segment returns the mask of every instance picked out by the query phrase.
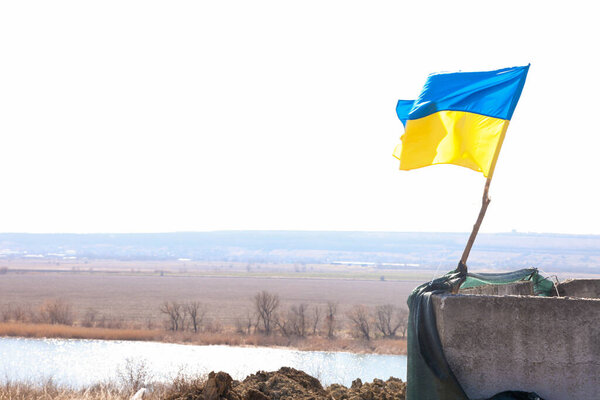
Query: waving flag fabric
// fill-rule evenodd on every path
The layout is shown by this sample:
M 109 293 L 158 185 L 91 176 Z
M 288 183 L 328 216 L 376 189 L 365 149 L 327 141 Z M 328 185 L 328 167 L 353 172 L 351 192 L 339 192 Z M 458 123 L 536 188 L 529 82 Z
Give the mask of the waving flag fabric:
M 506 130 L 522 91 L 529 67 L 527 66 L 508 68 L 493 71 L 445 73 L 430 75 L 420 95 L 417 100 L 399 100 L 396 109 L 399 118 L 405 126 L 405 133 L 401 136 L 402 144 L 397 146 L 393 155 L 400 160 L 400 170 L 409 170 L 436 164 L 453 164 L 469 168 L 481 172 L 487 177 L 493 170 L 493 165 L 502 144 Z

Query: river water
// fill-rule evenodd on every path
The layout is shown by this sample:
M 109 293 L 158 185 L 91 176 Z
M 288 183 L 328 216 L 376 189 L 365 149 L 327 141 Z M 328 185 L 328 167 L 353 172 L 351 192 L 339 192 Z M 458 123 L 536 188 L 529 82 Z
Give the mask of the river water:
M 185 345 L 154 342 L 52 339 L 0 338 L 0 382 L 13 381 L 40 382 L 51 378 L 57 384 L 79 388 L 102 382 L 117 381 L 119 371 L 124 372 L 127 365 L 145 364 L 156 381 L 170 381 L 180 372 L 193 375 L 214 371 L 226 371 L 237 381 L 260 370 L 271 371 L 287 366 L 302 370 L 320 379 L 323 385 L 338 383 L 349 386 L 354 379 L 360 378 L 364 381 L 371 381 L 375 378 L 386 379 L 392 376 L 406 380 L 406 356 L 366 354 L 357 354 L 337 352 L 301 351 L 277 348 Z

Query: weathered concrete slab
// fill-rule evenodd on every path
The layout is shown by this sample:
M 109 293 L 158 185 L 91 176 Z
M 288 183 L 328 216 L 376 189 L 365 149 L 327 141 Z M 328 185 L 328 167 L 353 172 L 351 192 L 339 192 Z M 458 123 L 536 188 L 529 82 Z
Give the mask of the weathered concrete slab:
M 600 279 L 573 279 L 571 280 L 567 280 L 558 284 L 558 289 L 560 296 L 566 296 L 584 298 L 600 298 Z
M 465 289 L 460 289 L 459 294 L 469 294 L 492 295 L 534 295 L 533 287 L 533 283 L 530 281 L 523 281 L 521 282 L 516 282 L 508 284 L 495 285 L 491 284 Z
M 512 390 L 534 391 L 547 400 L 577 400 L 600 399 L 600 300 L 553 297 L 497 296 L 459 295 L 433 296 L 438 329 L 448 362 L 469 397 L 473 399 L 487 398 L 501 391 Z

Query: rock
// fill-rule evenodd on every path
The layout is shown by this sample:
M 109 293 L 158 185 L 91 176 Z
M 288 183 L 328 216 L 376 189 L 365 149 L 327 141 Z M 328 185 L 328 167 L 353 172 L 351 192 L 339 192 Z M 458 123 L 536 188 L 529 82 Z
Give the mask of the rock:
M 348 394 L 349 390 L 345 386 L 338 384 L 331 384 L 327 389 L 327 391 L 330 397 L 335 400 L 347 400 L 348 398 Z
M 265 394 L 258 390 L 252 388 L 247 390 L 242 398 L 244 400 L 271 400 L 270 397 L 266 396 Z
M 352 380 L 351 389 L 360 389 L 361 386 L 362 388 L 362 382 L 360 378 L 358 378 L 353 381 Z
M 220 372 L 216 373 L 213 370 L 209 375 L 203 391 L 204 400 L 219 400 L 227 395 L 231 387 L 233 380 L 230 375 L 224 372 Z

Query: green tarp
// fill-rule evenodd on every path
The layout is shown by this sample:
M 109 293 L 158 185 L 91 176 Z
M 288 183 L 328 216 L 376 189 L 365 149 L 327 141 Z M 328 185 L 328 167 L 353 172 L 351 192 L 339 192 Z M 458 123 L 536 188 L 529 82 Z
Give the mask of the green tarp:
M 431 297 L 434 295 L 455 292 L 460 288 L 468 288 L 491 284 L 505 284 L 528 280 L 532 281 L 535 295 L 550 296 L 554 288 L 552 282 L 540 276 L 536 268 L 524 269 L 507 273 L 468 273 L 464 266 L 456 269 L 439 278 L 418 287 L 411 293 L 408 300 L 409 312 L 408 335 L 407 350 L 408 348 L 407 400 L 470 400 L 466 395 L 451 369 L 445 357 L 437 329 L 435 315 Z M 537 394 L 513 391 L 506 391 L 498 394 L 487 400 L 543 400 Z

